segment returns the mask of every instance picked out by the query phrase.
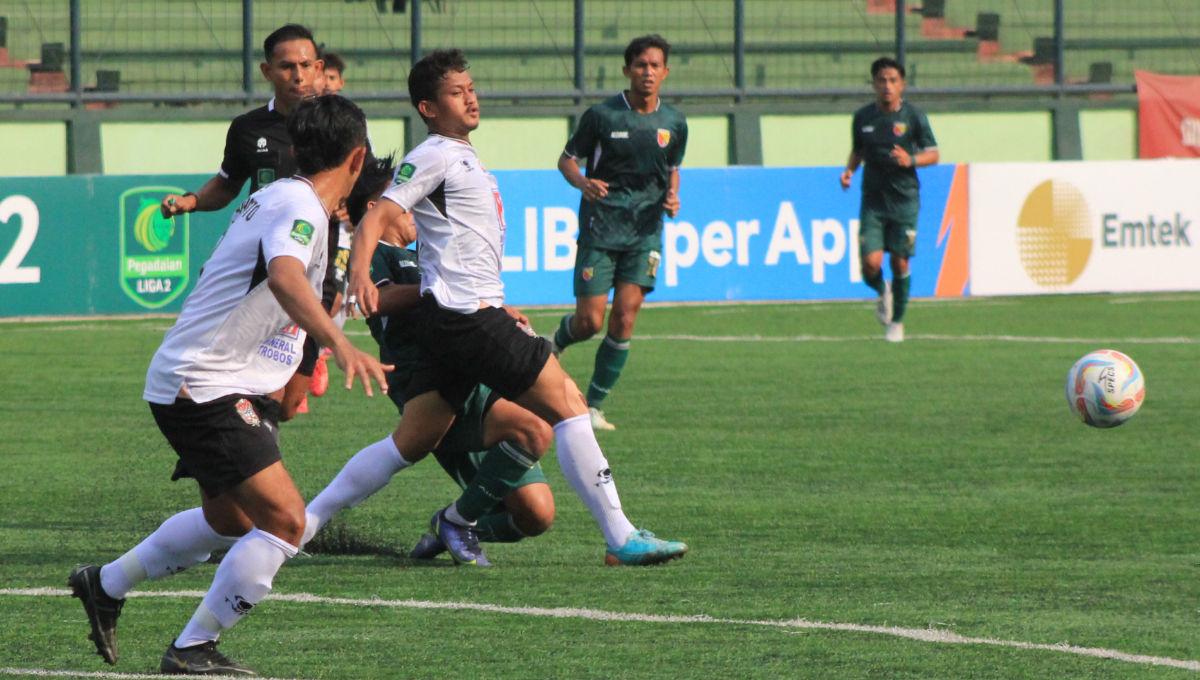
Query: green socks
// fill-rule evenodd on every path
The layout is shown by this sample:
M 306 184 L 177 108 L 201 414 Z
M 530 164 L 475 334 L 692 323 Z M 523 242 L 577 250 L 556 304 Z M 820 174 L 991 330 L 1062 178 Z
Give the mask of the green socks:
M 466 486 L 454 506 L 460 516 L 469 523 L 478 521 L 493 510 L 517 485 L 519 481 L 537 462 L 537 458 L 528 452 L 508 441 L 504 441 L 489 449 L 483 458 L 478 470 L 471 482 Z
M 598 407 L 608 395 L 615 385 L 628 358 L 630 343 L 629 339 L 616 339 L 606 334 L 596 353 L 593 377 L 587 391 L 587 402 L 590 407 Z
M 568 314 L 563 316 L 558 327 L 553 336 L 553 341 L 560 351 L 565 350 L 568 346 L 578 341 L 570 333 L 570 324 L 575 314 Z
M 894 277 L 892 285 L 893 303 L 893 309 L 892 322 L 902 322 L 909 298 L 910 284 L 910 275 L 906 274 L 900 277 Z
M 875 290 L 878 295 L 882 295 L 884 291 L 884 280 L 882 270 L 882 268 L 870 278 L 864 277 L 864 282 L 874 290 Z
M 475 526 L 475 531 L 481 541 L 488 542 L 510 543 L 519 541 L 526 537 L 516 526 L 511 515 L 506 511 L 498 511 L 483 516 Z

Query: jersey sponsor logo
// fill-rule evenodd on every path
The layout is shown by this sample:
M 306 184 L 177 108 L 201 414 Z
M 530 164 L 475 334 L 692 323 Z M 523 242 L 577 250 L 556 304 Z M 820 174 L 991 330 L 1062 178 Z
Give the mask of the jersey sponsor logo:
M 289 323 L 280 329 L 279 334 L 296 339 L 298 339 L 300 334 L 300 326 L 295 323 Z
M 873 125 L 863 126 L 862 131 L 864 133 L 870 133 L 874 132 L 875 129 Z
M 294 223 L 290 233 L 291 238 L 302 245 L 307 246 L 311 243 L 312 237 L 315 231 L 313 225 L 304 220 L 296 220 Z
M 671 133 L 668 129 L 659 128 L 657 131 L 657 142 L 660 148 L 666 148 L 669 144 L 671 140 Z
M 267 141 L 265 137 L 259 137 L 256 143 L 256 149 L 257 153 L 264 153 L 268 152 L 268 146 Z
M 901 137 L 906 133 L 908 129 L 908 125 L 903 122 L 895 122 L 892 127 L 893 135 L 897 137 Z
M 416 166 L 410 163 L 403 163 L 396 172 L 394 183 L 399 184 L 409 181 L 413 176 L 416 170 Z
M 235 410 L 244 422 L 253 427 L 259 427 L 261 424 L 261 420 L 250 401 L 244 398 L 240 398 L 235 404 Z
M 184 291 L 190 279 L 189 228 L 191 224 L 187 213 L 165 218 L 160 211 L 161 200 L 168 194 L 183 194 L 183 188 L 164 186 L 142 186 L 126 190 L 119 196 L 119 283 L 126 295 L 140 306 L 151 309 L 163 307 L 180 296 Z
M 613 131 L 609 134 L 611 139 L 629 139 L 629 131 Z

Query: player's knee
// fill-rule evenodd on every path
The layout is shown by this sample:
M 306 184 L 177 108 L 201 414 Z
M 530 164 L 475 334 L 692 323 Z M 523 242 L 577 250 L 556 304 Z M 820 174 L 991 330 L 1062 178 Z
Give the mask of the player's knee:
M 291 504 L 273 509 L 268 519 L 269 526 L 260 526 L 259 528 L 293 545 L 299 545 L 303 537 L 306 521 L 304 506 L 300 504 Z
M 603 309 L 598 313 L 575 314 L 574 328 L 572 328 L 572 335 L 574 335 L 576 340 L 584 340 L 592 337 L 602 328 L 603 322 Z
M 545 454 L 553 440 L 553 430 L 545 421 L 530 413 L 528 418 L 523 419 L 514 433 L 513 440 L 521 447 L 539 458 Z
M 523 500 L 523 507 L 513 514 L 514 520 L 521 533 L 528 537 L 538 536 L 549 530 L 553 524 L 556 512 L 552 496 L 548 492 L 544 494 L 537 494 Z

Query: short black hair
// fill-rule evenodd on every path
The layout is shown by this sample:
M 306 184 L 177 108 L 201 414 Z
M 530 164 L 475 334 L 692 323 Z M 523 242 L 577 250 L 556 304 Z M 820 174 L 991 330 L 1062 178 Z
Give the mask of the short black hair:
M 872 79 L 876 78 L 882 69 L 891 68 L 896 69 L 901 78 L 905 78 L 906 74 L 904 66 L 891 57 L 884 56 L 875 60 L 871 66 L 871 73 Z
M 351 224 L 357 225 L 362 219 L 367 211 L 367 203 L 375 196 L 386 190 L 392 180 L 395 170 L 394 164 L 395 153 L 378 159 L 372 155 L 365 160 L 362 171 L 350 193 L 346 205 L 348 214 Z
M 315 40 L 311 31 L 305 26 L 298 24 L 287 24 L 277 29 L 267 36 L 263 43 L 264 57 L 265 61 L 270 62 L 275 48 L 280 43 L 295 40 L 308 40 L 316 47 Z
M 337 166 L 343 162 L 354 149 L 366 143 L 366 119 L 360 108 L 348 99 L 334 94 L 304 99 L 287 119 L 287 128 L 297 166 L 303 174 L 311 175 Z
M 662 51 L 664 59 L 664 65 L 667 64 L 671 47 L 668 41 L 660 35 L 656 34 L 650 34 L 635 38 L 629 43 L 624 52 L 624 62 L 626 67 L 630 66 L 635 58 L 649 48 L 658 48 Z
M 469 68 L 469 64 L 463 52 L 459 49 L 448 49 L 446 50 L 436 50 L 426 55 L 413 66 L 408 75 L 408 88 L 412 105 L 419 110 L 419 102 L 424 101 L 436 101 L 438 88 L 443 78 L 450 72 L 466 72 Z
M 324 65 L 327 70 L 332 69 L 336 70 L 343 75 L 345 74 L 345 62 L 339 54 L 331 51 L 325 51 L 327 52 L 319 53 L 324 62 Z

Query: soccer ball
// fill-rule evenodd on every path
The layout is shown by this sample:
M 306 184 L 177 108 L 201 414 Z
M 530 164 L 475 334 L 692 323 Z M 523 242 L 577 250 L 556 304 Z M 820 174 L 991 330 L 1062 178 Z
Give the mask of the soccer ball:
M 1138 411 L 1144 399 L 1145 391 L 1143 375 L 1136 363 L 1126 355 L 1116 350 L 1103 349 L 1086 354 L 1074 364 L 1068 374 L 1066 384 L 1066 397 L 1071 411 L 1088 425 L 1099 428 L 1111 428 L 1123 424 Z

